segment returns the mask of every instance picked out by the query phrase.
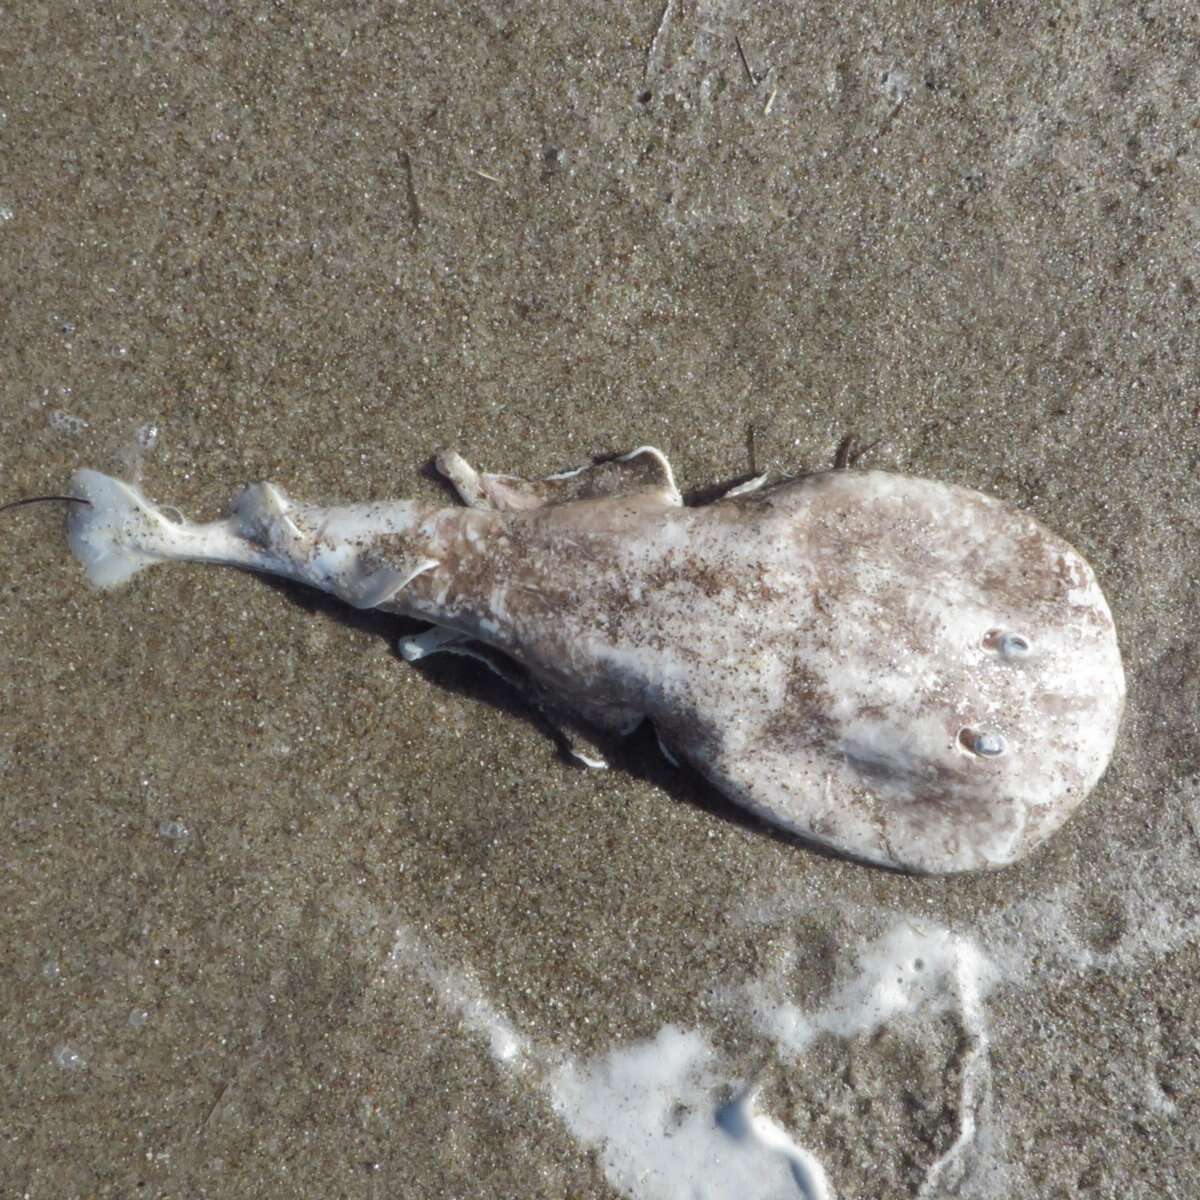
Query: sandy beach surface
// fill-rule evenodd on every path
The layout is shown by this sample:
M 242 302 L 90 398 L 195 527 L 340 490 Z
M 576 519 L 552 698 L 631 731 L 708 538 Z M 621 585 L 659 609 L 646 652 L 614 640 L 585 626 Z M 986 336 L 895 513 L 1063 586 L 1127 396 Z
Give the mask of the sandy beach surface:
M 69 554 L 57 504 L 0 513 L 0 1048 L 0 1195 L 16 1197 L 560 1197 L 724 1200 L 1193 1196 L 1200 1141 L 1200 642 L 1200 344 L 1200 16 L 1190 3 L 759 5 L 677 0 L 636 3 L 31 3 L 7 5 L 0 33 L 0 500 L 60 491 L 79 465 L 141 475 L 147 493 L 193 517 L 217 516 L 243 482 L 269 478 L 308 500 L 450 497 L 428 469 L 433 451 L 451 446 L 488 469 L 535 477 L 648 442 L 667 452 L 686 493 L 767 469 L 780 476 L 827 465 L 846 432 L 874 444 L 864 463 L 976 487 L 1032 512 L 1090 559 L 1116 615 L 1130 690 L 1114 763 L 1085 807 L 1029 861 L 993 874 L 918 880 L 823 857 L 762 830 L 634 737 L 608 772 L 572 769 L 517 695 L 465 660 L 408 667 L 393 649 L 402 624 L 236 571 L 171 565 L 98 593 Z

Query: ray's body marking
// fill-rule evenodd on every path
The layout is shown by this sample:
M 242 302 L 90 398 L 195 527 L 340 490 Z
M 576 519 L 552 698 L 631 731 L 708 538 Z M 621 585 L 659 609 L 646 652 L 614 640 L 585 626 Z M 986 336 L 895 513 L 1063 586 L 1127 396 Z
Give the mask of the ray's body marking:
M 204 524 L 172 520 L 134 486 L 87 469 L 76 473 L 68 521 L 70 545 L 96 585 L 113 587 L 148 565 L 169 560 L 223 563 L 276 574 L 328 591 L 350 604 L 429 621 L 433 629 L 400 645 L 406 658 L 482 645 L 521 664 L 536 690 L 588 725 L 623 734 L 648 717 L 666 749 L 688 761 L 731 799 L 786 830 L 867 863 L 920 872 L 953 872 L 1013 863 L 1050 835 L 1082 801 L 1104 772 L 1116 737 L 1126 689 L 1110 608 L 1084 558 L 1031 517 L 975 491 L 880 471 L 833 470 L 766 487 L 759 478 L 702 507 L 684 506 L 665 457 L 645 446 L 623 458 L 532 482 L 476 472 L 456 453 L 437 459 L 467 507 L 395 502 L 322 508 L 293 501 L 272 483 L 246 487 L 227 519 Z

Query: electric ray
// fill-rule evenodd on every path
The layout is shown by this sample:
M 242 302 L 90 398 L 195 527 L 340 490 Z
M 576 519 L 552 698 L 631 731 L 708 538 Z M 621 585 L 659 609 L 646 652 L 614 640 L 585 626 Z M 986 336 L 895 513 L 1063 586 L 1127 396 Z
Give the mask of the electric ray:
M 859 860 L 917 872 L 953 872 L 1012 863 L 1048 837 L 1082 801 L 1104 772 L 1116 737 L 1126 690 L 1110 608 L 1088 564 L 1074 549 L 1026 514 L 972 490 L 886 472 L 837 469 L 766 486 L 760 478 L 702 506 L 684 506 L 665 456 L 646 446 L 620 458 L 534 482 L 475 471 L 455 453 L 437 459 L 467 508 L 399 501 L 323 508 L 293 501 L 269 482 L 246 487 L 227 519 L 195 525 L 153 504 L 135 486 L 90 470 L 75 473 L 69 525 L 70 545 L 98 586 L 114 586 L 144 567 L 166 560 L 214 562 L 274 573 L 328 591 L 357 608 L 376 608 L 433 623 L 430 632 L 400 644 L 406 658 L 483 646 L 521 664 L 535 693 L 555 709 L 605 732 L 626 733 L 648 718 L 668 750 L 693 765 L 727 797 L 783 829 Z

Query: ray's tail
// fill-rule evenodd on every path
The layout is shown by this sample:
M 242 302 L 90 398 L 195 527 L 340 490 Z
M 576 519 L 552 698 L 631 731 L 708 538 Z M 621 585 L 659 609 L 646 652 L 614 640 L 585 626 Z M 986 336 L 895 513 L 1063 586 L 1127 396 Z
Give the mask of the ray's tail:
M 437 537 L 421 531 L 423 524 L 434 516 L 434 509 L 404 501 L 323 508 L 294 503 L 279 486 L 264 481 L 244 487 L 227 518 L 196 524 L 149 500 L 136 486 L 92 470 L 79 470 L 70 485 L 77 501 L 68 517 L 69 545 L 93 584 L 106 589 L 120 585 L 145 568 L 167 560 L 215 563 L 280 575 L 330 592 L 357 608 L 372 608 L 388 603 L 415 578 L 437 566 Z
M 115 588 L 140 571 L 163 561 L 186 561 L 216 563 L 287 575 L 308 582 L 299 560 L 305 539 L 290 515 L 291 504 L 280 488 L 268 483 L 251 484 L 241 492 L 228 518 L 199 524 L 185 520 L 172 508 L 155 504 L 135 485 L 87 468 L 74 473 L 70 486 L 75 497 L 87 502 L 73 506 L 68 518 L 69 547 L 85 568 L 90 581 L 99 588 Z
M 85 469 L 76 472 L 70 481 L 73 495 L 89 503 L 72 505 L 68 517 L 68 537 L 71 550 L 86 569 L 90 582 L 102 588 L 116 587 L 141 570 L 170 557 L 177 526 L 135 486 L 93 470 Z

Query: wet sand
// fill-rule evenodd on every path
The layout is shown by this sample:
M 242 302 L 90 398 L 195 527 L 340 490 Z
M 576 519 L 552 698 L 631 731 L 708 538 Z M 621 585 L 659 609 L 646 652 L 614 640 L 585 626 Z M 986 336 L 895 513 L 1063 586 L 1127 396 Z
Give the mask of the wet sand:
M 0 1193 L 33 1196 L 674 1196 L 668 1133 L 715 1112 L 757 1081 L 759 1108 L 821 1164 L 834 1196 L 1188 1196 L 1199 1146 L 1200 655 L 1194 631 L 1200 552 L 1196 233 L 1195 14 L 1186 4 L 1102 5 L 1057 18 L 1041 4 L 934 15 L 917 5 L 754 10 L 673 0 L 670 5 L 235 7 L 21 5 L 0 33 L 0 496 L 59 492 L 77 465 L 142 472 L 147 492 L 193 516 L 215 515 L 244 481 L 269 477 L 306 500 L 448 495 L 427 471 L 433 450 L 451 445 L 488 469 L 537 476 L 647 442 L 666 451 L 686 492 L 765 468 L 782 475 L 826 465 L 847 431 L 875 443 L 867 463 L 979 488 L 1025 507 L 1079 548 L 1095 567 L 1117 618 L 1131 691 L 1111 770 L 1084 809 L 1028 863 L 991 875 L 920 881 L 824 858 L 763 832 L 635 739 L 608 773 L 572 770 L 519 700 L 467 662 L 408 668 L 393 652 L 397 624 L 237 572 L 171 566 L 99 595 L 69 556 L 54 505 L 0 517 L 0 806 L 5 834 L 0 1015 L 6 1072 Z M 899 928 L 944 954 L 893 1019 L 802 1043 L 781 1024 L 785 1010 L 814 1019 L 863 992 L 875 951 Z M 710 1057 L 655 1085 L 667 1126 L 648 1151 L 622 1142 L 618 1053 L 662 1037 L 683 1030 Z M 618 1081 L 602 1116 L 582 1112 L 607 1079 Z M 956 946 L 979 956 L 968 987 Z

